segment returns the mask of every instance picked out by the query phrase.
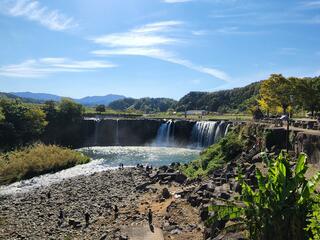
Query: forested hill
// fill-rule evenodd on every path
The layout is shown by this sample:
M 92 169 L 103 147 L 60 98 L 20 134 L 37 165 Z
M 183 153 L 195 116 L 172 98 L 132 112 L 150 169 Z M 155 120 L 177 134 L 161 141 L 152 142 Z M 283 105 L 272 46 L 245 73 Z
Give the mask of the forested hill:
M 125 98 L 127 99 L 123 99 L 115 101 L 109 104 L 109 107 L 115 110 L 127 110 L 132 109 L 142 111 L 146 113 L 157 112 L 164 112 L 168 110 L 169 109 L 175 109 L 177 102 L 175 100 L 167 98 L 139 98 L 141 99 Z
M 22 101 L 22 102 L 29 103 L 42 103 L 44 102 L 39 100 L 28 98 L 20 97 L 13 94 L 2 92 L 0 92 L 0 100 L 1 98 L 14 99 L 18 99 Z
M 228 112 L 234 110 L 244 111 L 247 104 L 254 100 L 255 97 L 259 94 L 260 82 L 256 82 L 248 85 L 244 87 L 231 89 L 232 90 L 225 90 L 214 92 L 191 92 L 186 95 L 180 99 L 177 105 L 177 111 L 192 110 L 196 109 L 201 110 L 206 110 L 216 112 Z

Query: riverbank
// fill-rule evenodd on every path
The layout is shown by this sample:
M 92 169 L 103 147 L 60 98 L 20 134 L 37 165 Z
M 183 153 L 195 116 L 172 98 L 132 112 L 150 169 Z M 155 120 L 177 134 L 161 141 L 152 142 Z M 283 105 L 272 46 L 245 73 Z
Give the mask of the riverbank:
M 143 229 L 147 226 L 147 212 L 150 207 L 153 213 L 153 225 L 158 238 L 152 239 L 202 239 L 203 227 L 199 220 L 198 210 L 190 206 L 185 199 L 176 194 L 188 188 L 194 188 L 194 185 L 186 184 L 181 184 L 185 179 L 174 181 L 163 181 L 161 185 L 153 177 L 156 172 L 148 173 L 144 168 L 127 168 L 129 169 L 112 170 L 93 174 L 89 176 L 81 176 L 65 180 L 47 187 L 38 189 L 22 194 L 1 197 L 0 206 L 1 213 L 0 222 L 0 239 L 7 239 L 122 239 L 135 233 L 134 228 Z M 85 216 L 87 212 L 90 224 L 86 226 Z M 119 211 L 116 218 L 115 205 Z M 168 189 L 170 194 L 168 195 L 164 188 Z

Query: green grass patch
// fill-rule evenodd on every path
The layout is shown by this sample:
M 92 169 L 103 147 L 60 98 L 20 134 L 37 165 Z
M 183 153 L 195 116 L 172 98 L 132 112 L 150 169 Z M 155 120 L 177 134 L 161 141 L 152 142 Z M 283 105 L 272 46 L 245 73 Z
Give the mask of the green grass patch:
M 237 134 L 231 131 L 227 136 L 223 138 L 217 143 L 211 146 L 206 149 L 200 154 L 199 158 L 195 160 L 187 165 L 182 167 L 182 171 L 190 178 L 195 178 L 199 176 L 203 176 L 207 175 L 211 173 L 215 170 L 222 167 L 226 163 L 230 161 L 239 155 L 243 150 L 244 146 L 241 137 Z
M 52 145 L 36 144 L 20 150 L 16 150 L 11 152 L 0 154 L 0 185 L 8 184 L 25 179 L 27 179 L 43 174 L 48 173 L 52 173 L 74 166 L 78 164 L 84 164 L 89 162 L 90 158 L 86 156 L 79 152 L 70 149 Z

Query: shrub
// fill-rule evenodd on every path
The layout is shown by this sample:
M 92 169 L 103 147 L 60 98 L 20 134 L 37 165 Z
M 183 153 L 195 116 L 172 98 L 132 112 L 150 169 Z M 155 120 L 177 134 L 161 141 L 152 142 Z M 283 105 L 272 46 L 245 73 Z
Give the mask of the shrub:
M 258 169 L 256 175 L 258 184 L 256 192 L 247 184 L 241 179 L 242 193 L 240 198 L 246 207 L 242 208 L 230 202 L 227 206 L 212 206 L 211 210 L 216 212 L 215 217 L 210 219 L 211 222 L 218 220 L 240 219 L 249 232 L 250 239 L 272 239 L 276 240 L 287 239 L 315 239 L 319 238 L 319 212 L 314 212 L 315 203 L 314 194 L 316 184 L 320 178 L 320 172 L 308 181 L 305 176 L 307 169 L 306 160 L 307 158 L 305 154 L 301 153 L 297 161 L 295 168 L 291 169 L 288 155 L 281 153 L 278 158 L 269 160 L 268 172 L 265 177 Z
M 194 178 L 201 175 L 206 175 L 212 173 L 216 169 L 221 167 L 227 162 L 231 161 L 241 153 L 243 149 L 243 145 L 240 139 L 236 133 L 230 132 L 227 136 L 221 139 L 218 143 L 214 144 L 206 149 L 201 153 L 199 158 L 192 162 L 186 167 L 183 167 L 182 170 L 188 177 Z
M 24 179 L 31 178 L 35 176 L 47 173 L 51 173 L 67 168 L 71 167 L 78 164 L 83 164 L 89 162 L 91 159 L 76 151 L 69 149 L 60 147 L 53 145 L 36 144 L 26 148 L 6 153 L 0 155 L 0 185 L 7 184 Z

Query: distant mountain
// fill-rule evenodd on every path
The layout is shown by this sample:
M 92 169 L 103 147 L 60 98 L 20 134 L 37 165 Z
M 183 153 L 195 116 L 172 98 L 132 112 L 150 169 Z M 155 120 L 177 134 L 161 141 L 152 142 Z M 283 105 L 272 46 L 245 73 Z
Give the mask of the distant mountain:
M 59 101 L 61 100 L 61 96 L 51 94 L 41 93 L 23 92 L 12 92 L 9 94 L 12 94 L 19 97 L 24 98 L 28 98 L 35 99 L 43 101 L 53 100 L 54 101 Z
M 109 95 L 101 96 L 90 96 L 79 99 L 73 99 L 77 102 L 84 105 L 97 105 L 101 104 L 108 105 L 112 102 L 118 100 L 120 100 L 126 98 L 126 97 L 121 95 L 107 94 Z
M 75 101 L 79 103 L 84 105 L 91 106 L 102 104 L 107 105 L 114 101 L 119 100 L 126 98 L 126 97 L 121 95 L 107 94 L 109 95 L 101 96 L 90 96 L 78 99 L 72 99 Z M 12 93 L 7 93 L 21 98 L 34 99 L 38 101 L 46 101 L 51 100 L 56 101 L 60 101 L 62 97 L 57 95 L 51 94 L 42 93 L 22 92 L 10 92 Z
M 0 92 L 0 99 L 2 98 L 15 99 L 19 99 L 24 102 L 29 103 L 42 103 L 42 101 L 37 99 L 28 98 L 22 97 L 9 93 Z

